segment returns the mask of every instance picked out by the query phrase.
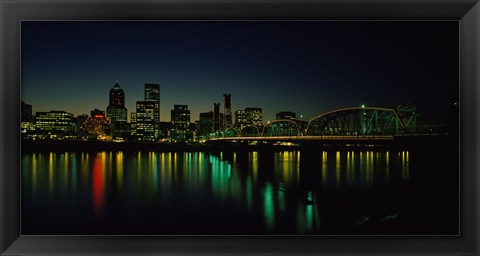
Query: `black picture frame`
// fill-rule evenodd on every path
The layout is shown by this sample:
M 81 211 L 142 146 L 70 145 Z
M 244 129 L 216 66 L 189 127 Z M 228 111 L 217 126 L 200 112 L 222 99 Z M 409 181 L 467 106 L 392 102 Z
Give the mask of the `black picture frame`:
M 0 0 L 0 51 L 1 55 L 0 122 L 0 255 L 188 255 L 205 254 L 266 255 L 270 254 L 305 255 L 344 255 L 348 254 L 365 255 L 413 255 L 417 254 L 440 255 L 480 255 L 479 230 L 479 133 L 479 118 L 480 24 L 480 5 L 477 0 L 383 0 L 303 0 L 299 1 L 291 0 L 138 0 Z M 19 133 L 20 103 L 20 20 L 135 20 L 168 19 L 195 20 L 310 20 L 458 20 L 460 29 L 460 102 L 461 236 L 435 237 L 397 237 L 331 237 L 207 236 L 161 236 L 157 237 L 143 236 L 20 236 L 20 179 L 19 175 L 20 139 Z

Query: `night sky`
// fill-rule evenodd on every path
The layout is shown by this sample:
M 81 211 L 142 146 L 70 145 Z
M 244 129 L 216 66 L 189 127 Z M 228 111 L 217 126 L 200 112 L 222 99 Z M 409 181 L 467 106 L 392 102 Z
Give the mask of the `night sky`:
M 23 21 L 21 36 L 22 100 L 33 106 L 33 111 L 63 110 L 76 114 L 88 114 L 96 108 L 106 111 L 109 91 L 117 79 L 125 94 L 126 106 L 129 114 L 135 111 L 135 102 L 143 99 L 144 83 L 158 83 L 161 87 L 161 121 L 170 121 L 170 112 L 174 104 L 187 104 L 191 112 L 191 122 L 198 120 L 198 113 L 213 110 L 213 102 L 223 103 L 222 94 L 231 93 L 233 111 L 247 107 L 262 107 L 265 121 L 274 119 L 276 113 L 282 111 L 294 111 L 306 121 L 332 109 L 362 105 L 384 107 L 393 107 L 398 104 L 413 103 L 423 118 L 436 123 L 445 123 L 450 109 L 458 94 L 458 21 L 432 21 L 385 22 L 325 21 L 221 21 L 53 22 Z

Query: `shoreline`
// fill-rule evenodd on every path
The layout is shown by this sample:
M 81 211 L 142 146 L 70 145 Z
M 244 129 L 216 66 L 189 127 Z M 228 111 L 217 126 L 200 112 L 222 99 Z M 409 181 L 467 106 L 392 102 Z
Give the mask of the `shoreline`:
M 260 143 L 253 145 L 244 142 L 230 143 L 207 143 L 203 144 L 161 143 L 135 142 L 88 141 L 74 140 L 53 140 L 33 141 L 25 140 L 21 141 L 21 153 L 40 152 L 91 152 L 114 151 L 144 151 L 167 152 L 212 152 L 245 151 L 293 151 L 304 150 L 308 151 L 327 150 L 392 150 L 396 149 L 403 150 L 408 150 L 429 149 L 441 146 L 458 146 L 458 139 L 453 136 L 443 136 L 434 138 L 430 137 L 420 139 L 406 137 L 397 139 L 388 143 L 382 143 L 372 144 L 369 142 L 348 144 L 334 143 L 327 144 L 323 143 L 305 143 L 294 145 L 276 145 L 269 143 Z

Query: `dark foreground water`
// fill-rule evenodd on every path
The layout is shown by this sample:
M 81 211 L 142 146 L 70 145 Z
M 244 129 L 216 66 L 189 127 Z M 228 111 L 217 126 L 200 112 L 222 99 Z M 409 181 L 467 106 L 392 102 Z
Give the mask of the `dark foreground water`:
M 25 235 L 50 234 L 153 235 L 221 234 L 240 235 L 300 235 L 309 234 L 332 235 L 386 235 L 454 235 L 458 233 L 458 166 L 450 150 L 437 149 L 430 152 L 422 150 L 354 150 L 335 150 L 268 152 L 236 152 L 213 154 L 201 152 L 110 152 L 30 153 L 22 155 L 21 231 Z

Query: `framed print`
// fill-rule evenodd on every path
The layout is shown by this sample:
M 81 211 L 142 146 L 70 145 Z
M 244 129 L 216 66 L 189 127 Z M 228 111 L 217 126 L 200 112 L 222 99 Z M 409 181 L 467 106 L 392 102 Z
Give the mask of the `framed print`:
M 44 254 L 278 254 L 427 254 L 475 255 L 478 251 L 478 121 L 478 52 L 479 6 L 476 1 L 412 2 L 312 1 L 302 2 L 120 1 L 64 2 L 32 1 L 2 1 L 2 53 L 1 206 L 1 255 Z

